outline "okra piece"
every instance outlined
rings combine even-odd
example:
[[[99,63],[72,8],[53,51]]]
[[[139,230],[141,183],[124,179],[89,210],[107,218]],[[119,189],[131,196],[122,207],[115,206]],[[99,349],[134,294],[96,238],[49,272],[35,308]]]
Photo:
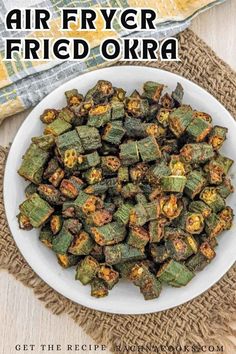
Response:
[[[211,131],[212,129],[212,125],[203,119],[197,118],[198,119],[194,118],[188,126],[186,130],[186,132],[191,140],[198,143],[204,141]]]
[[[66,254],[73,240],[73,236],[68,230],[63,227],[62,226],[61,232],[60,230],[59,234],[55,235],[52,240],[52,250],[56,253],[62,254]]]
[[[162,263],[166,261],[169,257],[169,254],[165,246],[166,245],[158,245],[153,243],[151,244],[150,245],[150,252],[151,256],[155,263]]]
[[[114,286],[119,280],[119,273],[111,267],[111,265],[104,263],[102,264],[100,264],[100,268],[97,275],[101,280],[103,280],[108,289],[111,290]]]
[[[160,197],[159,202],[159,214],[162,216],[171,220],[178,218],[183,208],[183,204],[182,202],[176,195],[172,194],[171,195],[162,197]]]
[[[208,114],[204,112],[196,111],[194,111],[194,119],[201,119],[209,123],[212,123],[212,117]]]
[[[56,137],[71,130],[72,126],[71,124],[67,122],[63,119],[62,118],[58,118],[56,119],[45,127],[44,132],[45,135],[50,134],[56,136]]]
[[[91,214],[90,214],[86,220],[87,224],[90,225],[98,226],[102,226],[111,222],[112,220],[112,215],[109,211],[105,209],[100,209],[102,210],[98,210]]]
[[[87,124],[90,126],[98,128],[103,126],[107,124],[111,119],[111,106],[108,104],[101,104],[91,108],[89,112]]]
[[[225,223],[223,219],[215,213],[212,213],[205,221],[205,230],[207,235],[211,238],[212,238],[216,237],[224,231]]]
[[[212,130],[210,135],[209,136],[209,144],[211,144],[213,148],[213,149],[218,151],[222,146],[225,140],[226,140],[226,136],[228,132],[228,128],[216,125],[217,126],[214,126]]]
[[[146,117],[149,111],[149,107],[148,102],[146,99],[142,99],[134,97],[128,97],[126,98],[125,107],[128,114],[129,115],[138,118],[142,118]]]
[[[26,216],[21,213],[20,212],[17,216],[19,228],[23,230],[27,230],[28,231],[32,229],[33,227],[30,222],[30,219]]]
[[[63,223],[62,217],[59,215],[55,214],[51,216],[50,221],[50,228],[53,235],[55,235],[59,233],[62,227]]]
[[[197,170],[193,170],[193,171],[189,173],[187,177],[187,181],[184,189],[184,193],[191,199],[194,199],[202,190],[205,186],[207,182],[206,179],[201,171]]]
[[[167,165],[165,161],[161,161],[161,162],[151,166],[147,172],[147,179],[150,184],[155,185],[159,184],[161,178],[165,176],[167,176],[171,174],[171,171],[168,165]]]
[[[45,151],[48,151],[52,149],[53,146],[54,148],[55,142],[55,138],[54,136],[49,134],[50,135],[44,135],[32,138],[31,141],[40,148]]]
[[[126,235],[126,230],[124,225],[118,222],[111,222],[107,224],[99,227],[92,227],[91,230],[92,235],[97,244],[101,246],[109,245],[113,245],[123,241]]]
[[[66,96],[67,103],[69,107],[74,106],[79,106],[83,100],[83,95],[79,93],[77,89],[73,89],[65,92],[65,96]]]
[[[129,180],[129,168],[126,166],[121,166],[118,171],[118,181],[121,182],[128,182]]]
[[[233,160],[225,156],[219,155],[218,155],[215,160],[217,164],[218,162],[222,167],[224,171],[225,175],[227,175],[234,162]]]
[[[109,81],[103,80],[99,80],[94,88],[93,88],[89,91],[92,93],[92,97],[95,102],[98,103],[103,102],[107,99],[111,97],[114,93],[114,89]],[[86,98],[88,95],[87,93]]]
[[[136,204],[131,210],[130,215],[130,224],[133,225],[143,226],[148,220],[148,216],[145,208],[144,205],[140,204]]]
[[[113,188],[116,187],[117,182],[117,178],[115,177],[111,178],[104,179],[104,180],[100,182],[89,186],[84,190],[86,192],[84,193],[90,194],[101,195],[108,191],[108,190]]]
[[[149,223],[149,227],[150,243],[157,243],[161,241],[164,236],[165,232],[165,227],[167,223],[167,220],[164,218],[159,218],[156,220],[152,221]]]
[[[118,208],[114,214],[113,215],[114,220],[116,220],[126,225],[128,224],[130,218],[130,214],[133,207],[131,204],[127,203],[122,203],[122,205],[118,207]]]
[[[50,204],[52,205],[56,205],[59,203],[61,195],[60,191],[56,189],[53,185],[47,184],[40,184],[37,190],[39,195]]]
[[[200,199],[203,201],[216,213],[222,210],[225,206],[225,200],[217,193],[217,189],[214,187],[205,187],[201,193],[200,195]]]
[[[54,187],[58,187],[63,179],[65,175],[65,173],[62,169],[62,168],[59,167],[54,173],[50,176],[49,181]]]
[[[148,81],[144,83],[143,87],[143,91],[142,96],[146,98],[151,101],[158,103],[160,99],[162,92],[164,88],[164,85],[156,82],[150,81]]]
[[[182,161],[180,156],[178,155],[172,155],[171,158],[169,165],[171,171],[171,175],[176,176],[185,176],[189,170],[189,165],[188,165]]]
[[[126,135],[131,138],[143,138],[148,136],[152,136],[156,138],[159,138],[165,135],[166,131],[162,126],[155,123],[144,123],[139,119],[130,117],[126,117],[124,124],[124,127],[126,131]]]
[[[103,140],[110,143],[115,145],[119,145],[120,144],[122,139],[125,134],[126,130],[120,125],[115,122],[111,122],[113,123],[108,123],[105,127],[102,137],[102,141]]]
[[[181,137],[182,134],[184,134],[188,126],[189,126],[193,119],[193,110],[188,106],[182,106],[172,111],[169,116],[169,127],[172,132],[177,138]]]
[[[95,151],[91,153],[86,155],[80,155],[77,160],[78,165],[77,166],[77,170],[82,171],[83,171],[96,166],[100,164],[100,157],[97,152],[98,151]]]
[[[105,246],[104,251],[106,263],[110,264],[111,265],[117,264],[122,262],[133,261],[142,260],[146,258],[146,256],[143,250],[136,248],[131,246],[126,243],[120,243],[118,244],[109,246]]]
[[[161,108],[158,112],[156,116],[157,121],[165,128],[167,128],[169,125],[169,117],[172,110],[163,108]]]
[[[95,245],[91,252],[90,251],[90,255],[94,258],[99,262],[103,262],[105,261],[105,257],[103,251],[103,247],[98,245],[99,244],[95,244]]]
[[[46,222],[54,211],[54,209],[44,200],[36,193],[34,193],[26,200],[19,206],[20,212],[29,219],[30,224],[34,227],[37,228],[39,227]]]
[[[124,103],[119,101],[114,101],[114,99],[111,103],[111,120],[113,120],[122,119],[125,115]]]
[[[186,285],[191,281],[195,274],[191,271],[183,264],[174,260],[170,260],[162,265],[160,269],[157,274],[157,277],[161,282],[166,283],[172,286],[177,287],[185,286]]]
[[[95,211],[103,208],[103,202],[99,197],[92,195],[87,194],[82,191],[81,190],[78,196],[74,202],[77,213],[87,216],[90,214],[95,212]]]
[[[184,260],[190,257],[193,253],[193,251],[189,244],[183,239],[179,238],[176,238],[172,239],[168,239],[165,241],[165,245],[167,252],[171,258],[177,261]]]
[[[76,129],[77,132],[82,144],[84,150],[87,151],[95,150],[101,147],[102,146],[101,142],[101,138],[99,132],[95,127],[85,126],[78,126]]]
[[[38,186],[33,183],[31,183],[25,188],[25,192],[24,190],[26,198],[28,198],[33,194],[37,192]]]
[[[57,255],[58,263],[64,268],[68,268],[77,265],[80,259],[80,257],[78,256],[67,254],[57,254],[56,257]]]
[[[113,90],[114,88],[114,93],[112,97],[112,101],[117,101],[124,102],[125,98],[126,92],[124,89],[120,88],[118,88],[114,87]]]
[[[86,256],[83,260],[80,261],[76,269],[76,274],[75,279],[80,281],[83,285],[87,285],[89,283],[96,277],[97,273],[99,270],[99,264],[97,261],[97,260],[90,256]]]
[[[100,298],[104,297],[108,295],[108,289],[105,283],[102,279],[96,278],[94,278],[91,282],[91,296],[93,297]]]
[[[159,206],[157,201],[152,201],[154,202],[145,203],[144,206],[146,213],[147,217],[147,221],[149,221],[156,220],[159,216]]]
[[[75,118],[74,112],[67,107],[65,107],[60,110],[58,115],[58,119],[62,119],[68,123],[73,124],[74,122],[74,116]]]
[[[119,263],[114,265],[113,267],[119,272],[120,276],[120,278],[129,279],[129,276],[132,269],[137,263],[136,261],[128,261],[124,263]]]
[[[162,288],[162,284],[161,283],[149,270],[143,263],[138,264],[138,262],[132,269],[129,276],[130,280],[133,281],[134,284],[139,287],[141,292],[143,295],[145,300],[150,300],[159,297]]]
[[[234,217],[233,209],[232,208],[228,206],[229,207],[224,208],[218,215],[220,219],[221,219],[224,224],[224,230],[230,230],[232,226]]]
[[[144,193],[138,193],[135,197],[135,201],[139,204],[140,202],[140,204],[144,204],[148,203],[148,201]]]
[[[131,246],[141,249],[145,249],[144,248],[149,241],[149,233],[141,226],[132,226],[130,229],[127,239],[127,243]]]
[[[55,109],[48,109],[44,110],[44,111],[40,117],[40,120],[45,124],[49,124],[53,122],[57,117],[59,112]]]
[[[161,97],[160,101],[160,105],[164,108],[166,109],[170,109],[174,108],[175,104],[174,99],[167,93],[166,93]]]
[[[234,188],[231,182],[230,178],[224,178],[223,181],[223,183],[218,186],[217,187],[217,192],[222,198],[226,199],[230,194],[234,192]]]
[[[195,272],[203,270],[211,261],[215,256],[215,252],[214,251],[210,246],[209,244],[205,242],[200,247],[199,252],[188,259],[185,263],[185,264],[190,271]]]
[[[163,191],[166,192],[178,192],[182,193],[184,190],[187,180],[188,179],[184,176],[177,176],[173,175],[171,176],[165,176],[161,178],[160,183]]]
[[[141,190],[139,186],[139,185],[132,183],[128,183],[122,187],[121,192],[122,197],[125,199],[131,198],[135,196],[142,191]]]
[[[82,153],[84,152],[84,150],[80,139],[76,131],[77,130],[72,130],[57,137],[56,140],[57,149],[64,162],[66,161],[64,160],[66,152],[72,150],[76,152],[77,156]]]
[[[142,162],[139,163],[135,165],[136,166],[130,168],[129,172],[131,180],[135,183],[135,182],[139,182],[143,180],[146,176],[147,172],[149,168],[149,167],[146,163]]]
[[[213,158],[215,153],[211,145],[210,145],[206,143],[194,143],[192,144],[188,144],[184,145],[182,149],[180,150],[180,154],[184,160],[185,162],[193,164],[193,163],[202,164],[208,161]]]
[[[212,209],[205,203],[202,201],[198,200],[196,201],[192,201],[189,205],[189,211],[195,213],[200,213],[204,218],[204,219],[210,216],[212,212]]]
[[[185,231],[191,234],[199,234],[203,231],[204,227],[204,219],[202,214],[200,213],[184,212],[179,221],[180,221],[180,225],[182,226]]]
[[[83,231],[82,231],[74,238],[72,243],[68,249],[68,252],[74,255],[89,255],[92,250],[93,249],[95,244],[93,240],[87,232]]]
[[[69,178],[71,179],[63,179],[60,185],[60,191],[62,195],[68,198],[73,199],[77,197],[80,191],[83,187],[84,183],[81,179],[75,176],[73,176]]]
[[[44,225],[40,231],[39,235],[39,239],[43,244],[49,248],[52,248],[52,244],[53,236],[52,232],[49,226],[47,224],[45,227]]]
[[[79,221],[78,219],[70,218],[69,219],[65,219],[63,225],[65,229],[66,229],[74,235],[76,235],[81,231],[82,225]]]
[[[18,174],[27,180],[28,180],[36,184],[37,184],[41,183],[43,175],[43,170],[46,163],[49,157],[49,153],[41,149],[36,145],[33,142],[28,149],[23,157],[23,159],[20,167],[18,171]]]
[[[140,154],[142,160],[145,162],[155,161],[161,157],[161,152],[158,144],[155,138],[153,137],[148,137],[141,140],[139,140],[137,146],[138,146],[138,150]]]
[[[172,93],[172,97],[177,105],[180,106],[182,105],[183,95],[184,97],[184,91],[182,85],[179,83],[177,83],[177,85],[175,89]]]
[[[101,166],[103,173],[104,176],[109,175],[111,175],[116,174],[119,169],[121,165],[121,163],[118,157],[109,155],[107,156],[103,156],[101,159]]]
[[[103,172],[101,168],[95,167],[93,167],[84,172],[82,176],[86,180],[87,184],[91,185],[96,184],[102,181]]]
[[[139,153],[138,146],[137,142],[129,142],[120,145],[120,158],[123,165],[126,166],[132,165],[138,162],[139,162]]]

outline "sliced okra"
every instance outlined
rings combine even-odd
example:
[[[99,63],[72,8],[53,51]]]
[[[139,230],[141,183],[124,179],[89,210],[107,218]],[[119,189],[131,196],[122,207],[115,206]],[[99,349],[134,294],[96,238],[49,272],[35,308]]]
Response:
[[[202,270],[208,265],[210,261],[200,252],[198,252],[198,253],[192,256],[187,260],[186,260],[185,264],[188,269],[193,272],[197,272]]]
[[[212,211],[212,210],[207,204],[202,201],[198,200],[194,201],[192,201],[189,205],[189,210],[190,212],[199,213],[204,217],[204,219],[211,215]]]
[[[119,280],[119,273],[115,270],[113,269],[111,265],[104,263],[102,264],[100,264],[100,268],[97,275],[99,279],[102,279],[109,290],[111,290],[114,286]]]
[[[105,209],[100,209],[102,210],[98,210],[91,214],[90,214],[86,220],[87,224],[92,225],[90,224],[97,226],[102,226],[111,222],[112,220],[112,213]]]
[[[40,148],[45,151],[49,151],[54,147],[55,143],[55,137],[53,135],[47,134],[49,135],[44,135],[32,138],[31,141]]]
[[[165,242],[165,246],[168,253],[170,257],[171,258],[177,261],[184,260],[188,258],[193,254],[193,250],[190,246],[185,240],[186,239],[178,238],[175,238],[171,239],[167,239]]]
[[[31,225],[30,220],[28,216],[24,215],[21,213],[20,212],[17,216],[19,227],[20,229],[29,231],[30,230],[33,228],[32,223]]]
[[[81,141],[83,147],[85,151],[95,150],[101,147],[102,146],[101,142],[101,138],[98,130],[94,127],[87,126],[83,125],[85,126],[78,126],[76,129],[76,130]]]
[[[147,115],[149,111],[149,107],[148,102],[146,99],[142,99],[138,97],[127,97],[126,99],[125,106],[127,113],[132,116],[138,118],[143,118]]]
[[[216,213],[212,213],[209,217],[205,219],[205,230],[207,235],[211,238],[217,237],[220,234],[224,231],[225,223]]]
[[[74,235],[78,234],[81,231],[82,225],[78,219],[73,218],[69,218],[64,220],[63,227],[68,230]],[[64,205],[63,206],[64,208]]]
[[[143,87],[143,91],[142,96],[153,102],[158,103],[160,99],[162,92],[164,88],[164,85],[153,81],[148,81],[144,83]]]
[[[146,256],[143,250],[136,248],[131,246],[126,243],[120,243],[118,244],[109,246],[105,246],[104,251],[106,263],[111,264],[109,265],[117,264],[122,262],[133,261],[142,260],[146,258]]]
[[[159,197],[159,214],[162,216],[171,220],[178,218],[183,208],[183,204],[182,202],[176,195],[172,194],[168,196]]]
[[[147,163],[141,162],[130,168],[129,172],[131,180],[135,183],[135,182],[139,182],[143,180],[144,179],[149,168],[149,165],[148,167]]]
[[[150,245],[150,252],[151,256],[155,263],[162,263],[168,259],[169,258],[169,254],[165,246],[166,245],[158,245],[154,243],[153,243],[151,244]]]
[[[68,249],[68,252],[74,255],[81,255],[81,256],[85,255],[89,255],[92,250],[93,249],[95,244],[93,240],[90,235],[86,232],[84,231],[80,231],[80,233],[74,237],[72,243]]]
[[[170,109],[174,108],[175,104],[173,97],[171,96],[167,93],[166,93],[161,97],[160,101],[160,105],[165,109]]]
[[[24,191],[25,193],[26,198],[28,198],[33,194],[37,192],[38,186],[31,182],[29,185],[28,184]]]
[[[197,170],[194,170],[190,172],[187,177],[187,181],[184,189],[184,193],[191,199],[194,199],[202,190],[206,184],[207,183],[206,179],[201,171]]]
[[[77,163],[77,170],[82,171],[83,171],[96,166],[99,164],[100,164],[100,157],[96,151],[93,152],[86,155],[82,155],[78,156]]]
[[[124,199],[132,198],[133,197],[139,193],[141,192],[141,190],[139,186],[139,185],[132,183],[128,183],[122,187],[121,190],[121,194]]]
[[[43,178],[48,179],[49,179],[52,174],[59,168],[59,164],[57,159],[55,158],[51,158],[48,163],[43,173]]]
[[[177,105],[180,106],[182,105],[182,102],[184,94],[184,90],[181,84],[179,83],[177,83],[177,85],[175,89],[172,93],[172,97]]]
[[[233,186],[231,181],[230,178],[226,178],[228,177],[224,178],[222,184],[218,185],[217,188],[217,192],[222,198],[226,199],[230,194],[234,192],[234,186]]]
[[[50,176],[49,181],[54,187],[58,187],[63,179],[65,175],[65,173],[63,169],[59,167],[54,173]]]
[[[212,146],[206,143],[195,143],[191,144],[188,144],[184,145],[180,152],[180,154],[186,163],[194,163],[201,164],[206,162],[213,158],[215,154],[213,149]]]
[[[218,162],[222,167],[224,171],[225,175],[227,175],[234,162],[233,160],[225,156],[218,154],[215,160],[217,164]]]
[[[137,142],[131,142],[133,141],[126,143],[120,145],[120,158],[122,162],[123,165],[126,166],[132,165],[138,162],[139,162],[139,153],[138,146]]]
[[[101,167],[103,171],[103,175],[105,176],[108,175],[112,175],[116,173],[119,169],[121,165],[120,159],[118,157],[109,155],[107,156],[103,156],[101,159]]]
[[[91,252],[90,251],[90,255],[94,258],[99,262],[104,262],[105,260],[104,252],[103,251],[103,247],[98,245],[99,244],[95,244]]]
[[[86,256],[83,260],[80,261],[76,269],[76,274],[75,279],[80,281],[83,285],[87,285],[89,283],[96,277],[97,273],[99,270],[99,264],[96,259],[90,256]]]
[[[20,212],[29,219],[30,224],[34,227],[37,228],[39,227],[46,222],[54,211],[54,209],[43,199],[36,193],[34,193],[19,206]]]
[[[126,130],[120,125],[115,122],[111,122],[113,123],[108,123],[105,127],[102,137],[102,141],[103,140],[110,143],[115,145],[119,145],[120,144],[122,139],[125,134]]]
[[[107,99],[111,97],[114,93],[114,89],[112,86],[111,82],[104,80],[99,80],[95,86],[95,87],[90,90],[91,94],[92,92],[92,97],[95,102],[98,103],[103,102]],[[86,98],[88,95],[87,93]]]
[[[137,264],[137,262],[135,261],[127,261],[127,262],[115,264],[113,267],[119,272],[120,278],[123,278],[128,279],[131,271],[135,264]]]
[[[50,204],[55,205],[56,205],[59,203],[61,194],[59,190],[54,187],[53,185],[47,184],[40,184],[38,187],[38,194],[45,200]]]
[[[119,170],[118,171],[118,181],[121,182],[128,182],[129,180],[129,168],[126,166],[120,166]]]
[[[187,180],[188,179],[184,176],[179,176],[173,175],[171,176],[165,176],[161,178],[160,183],[163,191],[166,192],[178,192],[182,193],[184,190]]]
[[[102,169],[97,167],[93,167],[82,173],[83,178],[86,180],[87,184],[91,185],[96,184],[102,181],[103,173]]]
[[[198,111],[194,111],[194,115],[193,113],[194,119],[201,119],[208,123],[212,123],[212,117],[208,114],[204,112]]]
[[[58,119],[62,119],[68,123],[73,124],[74,122],[74,116],[75,118],[74,112],[67,107],[65,107],[60,110],[58,115]]]
[[[79,191],[83,188],[84,182],[79,178],[75,176],[73,176],[69,178],[71,179],[63,179],[60,185],[60,191],[62,195],[68,198],[73,199],[77,197],[79,193]]]
[[[87,124],[90,126],[98,128],[103,126],[107,124],[111,119],[111,106],[108,104],[102,104],[95,106],[90,109],[89,112]]]
[[[77,265],[81,257],[70,254],[56,254],[58,262],[63,268],[68,268]]]
[[[189,233],[192,234],[199,234],[203,231],[204,227],[204,219],[202,214],[201,213],[189,212],[184,212],[182,216],[181,215],[180,223],[184,230]]]
[[[78,196],[74,202],[75,204],[76,211],[80,214],[87,216],[88,215],[95,212],[95,211],[103,208],[103,201],[98,197],[94,195],[90,195],[81,191],[80,192]]]
[[[136,203],[144,204],[148,203],[147,197],[146,197],[144,193],[138,193],[137,195],[136,193],[135,199]]]
[[[52,248],[52,244],[53,236],[51,229],[48,225],[46,225],[42,227],[39,234],[39,239],[43,244],[49,248]]]
[[[52,240],[52,250],[56,253],[62,254],[66,254],[73,240],[73,236],[66,228],[62,227],[61,232],[60,230],[59,234],[55,235]]]
[[[210,133],[212,129],[212,125],[203,119],[197,118],[198,119],[194,118],[188,126],[186,130],[186,132],[191,140],[198,143],[204,141],[206,138]]]
[[[40,120],[45,124],[49,124],[53,122],[57,117],[59,112],[55,109],[48,109],[44,110],[44,111],[40,117]]]
[[[124,103],[122,102],[113,100],[111,103],[111,120],[113,120],[122,119],[125,115]]]
[[[141,140],[139,140],[137,146],[138,146],[138,150],[140,154],[142,160],[145,162],[155,161],[161,157],[161,152],[158,144],[155,138],[153,137],[148,137]]]
[[[225,206],[225,201],[218,193],[216,188],[214,187],[205,187],[201,193],[200,195],[200,199],[203,201],[216,213],[222,210]]]
[[[228,128],[216,125],[217,126],[214,126],[212,130],[210,135],[209,136],[209,144],[211,144],[214,150],[219,150],[222,146],[225,140],[226,140],[226,136],[228,132]]]
[[[172,110],[163,108],[161,108],[158,112],[156,116],[157,121],[165,128],[167,128],[169,125],[169,117]]]
[[[83,100],[83,95],[79,93],[77,89],[72,89],[67,91],[66,90],[65,94],[68,106],[70,107],[73,106],[79,106]]]
[[[122,203],[118,208],[114,214],[113,215],[114,220],[116,220],[126,225],[128,224],[130,218],[130,214],[133,207],[131,204],[127,203]]]
[[[117,178],[115,177],[111,178],[109,178],[105,179],[98,183],[88,186],[84,191],[88,194],[93,194],[98,195],[103,194],[109,190],[110,188],[114,188],[116,186],[117,182]]]
[[[125,227],[122,223],[116,222],[111,222],[107,224],[99,227],[93,227],[91,228],[91,232],[97,244],[101,246],[109,245],[113,245],[123,241],[126,235],[126,231]]]
[[[161,162],[154,165],[149,168],[146,175],[148,182],[153,185],[159,184],[161,177],[167,176],[171,174],[171,171],[169,167],[165,161],[161,161]]]
[[[100,298],[104,297],[108,295],[108,289],[105,283],[102,279],[96,278],[94,278],[91,282],[91,296],[93,297]]]
[[[152,221],[149,223],[149,227],[150,243],[157,243],[161,241],[164,236],[165,232],[165,227],[167,223],[167,220],[164,218],[159,218],[156,220]]]
[[[157,277],[161,282],[166,283],[170,285],[175,287],[179,287],[184,286],[191,281],[195,274],[191,271],[183,264],[174,260],[170,260],[163,264],[157,274]]]
[[[184,176],[189,172],[190,166],[185,163],[184,163],[179,155],[172,155],[171,158],[169,165],[171,171],[171,175],[176,176]]]
[[[193,110],[188,106],[181,106],[170,113],[168,121],[169,121],[169,125],[170,129],[174,135],[178,138],[185,132],[188,126],[189,126],[193,119]]]
[[[59,233],[62,227],[63,223],[62,217],[59,215],[55,214],[51,216],[50,221],[50,228],[53,235],[55,235]]]
[[[140,249],[144,249],[144,248],[149,241],[149,233],[141,226],[133,226],[129,229],[129,233],[127,239],[127,243],[132,246]]]
[[[56,119],[45,127],[44,132],[44,134],[51,134],[57,137],[58,136],[71,130],[72,126],[71,124],[67,122],[63,119],[62,118],[58,118]]]
[[[125,98],[126,92],[124,89],[120,88],[113,87],[114,91],[114,93],[112,97],[112,101],[117,101],[124,102]]]
[[[224,224],[224,230],[230,230],[232,226],[234,217],[233,209],[230,207],[228,206],[222,210],[218,215],[220,219],[221,219]]]
[[[65,153],[69,150],[75,150],[77,154],[78,155],[84,152],[83,148],[82,143],[75,129],[71,131],[67,132],[57,137],[56,140],[57,149],[63,160],[65,156]]]

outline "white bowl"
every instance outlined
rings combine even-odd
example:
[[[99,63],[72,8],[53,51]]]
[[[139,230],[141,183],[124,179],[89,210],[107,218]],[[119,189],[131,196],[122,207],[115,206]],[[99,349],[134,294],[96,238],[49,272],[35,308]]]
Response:
[[[182,288],[174,288],[165,286],[159,298],[151,301],[145,301],[140,293],[138,288],[126,281],[120,281],[110,293],[108,297],[97,299],[90,296],[90,287],[81,285],[79,281],[74,280],[75,272],[74,268],[65,270],[58,265],[55,255],[38,240],[38,230],[24,231],[19,229],[17,220],[18,206],[25,199],[24,189],[27,184],[17,173],[23,155],[30,143],[31,137],[42,134],[43,126],[39,118],[40,114],[47,108],[60,108],[66,105],[64,91],[75,88],[84,93],[100,79],[110,80],[115,86],[124,88],[129,94],[135,89],[141,89],[144,82],[150,80],[161,82],[168,86],[168,91],[171,92],[179,81],[185,89],[184,102],[190,104],[194,108],[209,113],[213,118],[214,124],[222,125],[229,128],[228,138],[221,152],[236,160],[236,123],[226,109],[212,96],[200,87],[182,77],[166,71],[146,67],[128,66],[118,66],[97,70],[81,75],[59,87],[42,100],[31,112],[20,128],[11,147],[7,161],[4,182],[4,196],[7,219],[14,239],[20,251],[30,266],[45,282],[58,292],[77,303],[97,310],[120,314],[141,314],[162,311],[182,304],[196,297],[208,289],[222,277],[234,263],[236,256],[235,224],[231,230],[226,232],[219,237],[219,244],[216,258],[203,271],[198,273],[188,285]],[[236,211],[236,198],[234,193],[228,200],[228,204]],[[236,163],[231,170],[231,176],[236,186]]]

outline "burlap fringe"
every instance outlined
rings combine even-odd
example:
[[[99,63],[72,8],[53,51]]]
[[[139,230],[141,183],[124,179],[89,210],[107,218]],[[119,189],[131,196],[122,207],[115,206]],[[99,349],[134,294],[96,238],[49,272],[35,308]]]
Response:
[[[216,284],[208,291],[192,301],[173,309],[160,313],[136,316],[127,315],[127,316],[108,314],[88,309],[72,302],[54,291],[37,276],[24,260],[16,247],[7,225],[4,209],[2,192],[3,184],[3,173],[8,149],[0,147],[0,268],[6,270],[26,286],[32,288],[38,299],[44,303],[46,308],[56,315],[67,313],[77,323],[98,343],[105,344],[115,353],[138,353],[141,349],[131,350],[125,346],[134,345],[142,347],[142,353],[153,353],[149,349],[145,350],[146,346],[151,343],[157,346],[183,346],[190,345],[215,346],[216,352],[218,347],[224,346],[226,354],[235,354],[236,346],[231,339],[236,335],[236,330],[230,326],[230,322],[236,321],[236,276],[236,267],[234,267]],[[216,95],[235,116],[236,112],[235,97],[228,94],[236,91],[236,75],[228,66],[218,59],[210,49],[190,31],[185,31],[180,38],[181,46],[183,51],[187,41],[189,50],[190,43],[194,44],[194,50],[201,50],[197,55],[209,56],[210,65],[215,65],[222,70],[220,77],[222,86],[227,78],[227,84],[230,88],[227,93],[217,90]],[[192,69],[186,72],[186,66],[193,65],[196,70],[197,63],[199,66],[202,58],[192,58],[193,53],[185,54],[184,61],[181,65],[182,69],[175,64],[173,71],[193,77],[197,83],[201,78],[197,72],[193,75]],[[159,64],[154,66],[170,69],[169,64]],[[203,82],[206,88],[208,83]],[[214,83],[213,89],[218,84]],[[208,91],[213,91],[211,86]],[[208,349],[205,353],[211,353]]]

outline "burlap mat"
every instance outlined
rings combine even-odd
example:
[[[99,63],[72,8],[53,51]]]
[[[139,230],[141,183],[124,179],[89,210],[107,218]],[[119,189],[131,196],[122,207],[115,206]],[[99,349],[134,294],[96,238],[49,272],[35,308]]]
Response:
[[[226,354],[236,353],[236,348],[227,337],[236,333],[229,325],[230,321],[236,320],[236,303],[235,299],[236,279],[236,267],[232,268],[221,280],[208,291],[192,301],[177,308],[155,314],[134,316],[129,315],[123,316],[103,313],[80,306],[58,294],[41,280],[33,271],[24,260],[16,247],[8,228],[4,211],[2,190],[4,165],[8,149],[0,148],[0,267],[7,270],[25,285],[32,288],[36,296],[45,303],[45,307],[49,309],[55,314],[67,313],[94,339],[99,343],[105,344],[114,352],[119,349],[121,353],[153,353],[158,351],[149,348],[151,344],[159,346],[159,353],[165,353],[166,347],[160,350],[161,346],[207,345],[215,346],[227,345]],[[145,63],[149,66],[162,68],[182,75],[203,87],[212,94],[236,117],[236,74],[212,52],[210,48],[191,31],[187,30],[180,35],[180,54],[181,62],[171,63],[166,62],[158,63]],[[212,347],[204,348],[205,353],[212,352]],[[136,348],[126,348],[130,345],[136,345]],[[169,347],[169,352],[174,353],[173,348]]]

